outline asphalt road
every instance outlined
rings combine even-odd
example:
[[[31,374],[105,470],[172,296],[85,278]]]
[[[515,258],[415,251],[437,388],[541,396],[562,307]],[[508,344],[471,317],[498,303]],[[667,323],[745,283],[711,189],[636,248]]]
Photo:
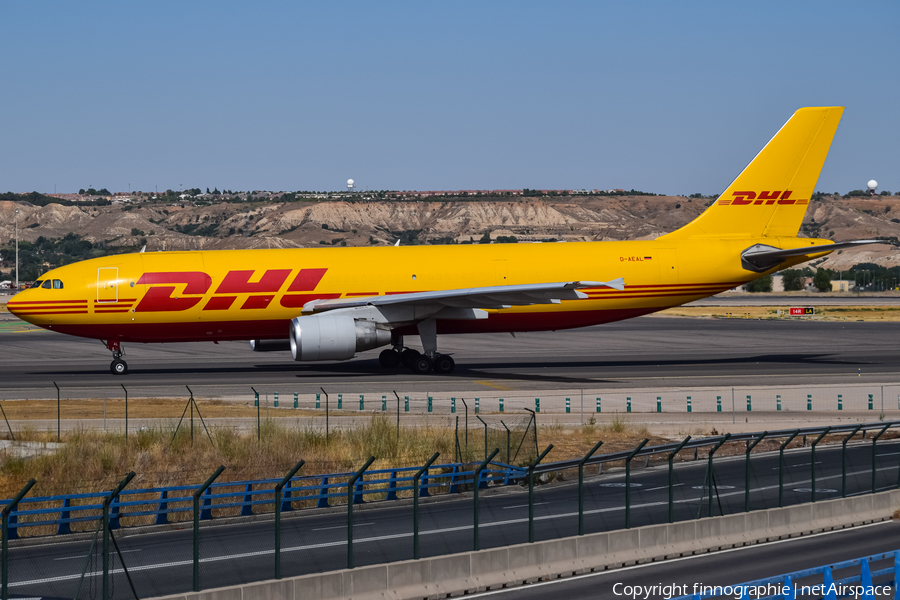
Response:
[[[661,600],[686,593],[693,593],[695,584],[710,586],[729,586],[877,554],[900,550],[900,522],[890,521],[867,526],[762,544],[580,576],[473,595],[468,598],[490,598],[498,600],[544,600],[550,595],[571,600],[594,600],[598,598],[633,598],[624,594],[632,587],[649,593],[637,597],[648,600]],[[821,577],[796,580],[795,585],[813,585],[821,583]],[[892,566],[887,560],[870,565],[874,570]]]
[[[288,353],[252,353],[246,342],[124,346],[130,371],[126,376],[112,376],[107,369],[111,358],[102,343],[29,328],[20,322],[0,322],[0,399],[56,398],[55,380],[69,397],[121,397],[120,383],[126,384],[135,396],[183,396],[187,383],[197,396],[246,397],[249,387],[285,384],[302,393],[317,391],[320,386],[355,394],[396,389],[411,393],[493,390],[543,390],[586,387],[612,389],[703,386],[788,385],[859,383],[859,369],[868,381],[883,384],[900,383],[900,323],[698,319],[645,317],[622,322],[575,330],[518,334],[487,334],[440,337],[439,349],[454,355],[458,368],[450,375],[416,376],[405,370],[384,371],[379,368],[376,350],[342,363],[294,363]]]
[[[87,571],[80,597],[99,586],[100,558],[89,553],[90,539],[48,538],[45,543],[16,545],[11,549],[10,579],[12,592],[29,597],[74,598],[82,571]],[[204,589],[273,578],[273,524],[271,520],[208,523],[201,531],[201,584]],[[191,531],[175,527],[162,531],[118,530],[118,544],[141,597],[159,596],[191,589]],[[283,520],[283,572],[285,576],[344,568],[347,564],[346,507],[326,510],[292,512]],[[746,486],[743,457],[723,457],[715,462],[711,500],[706,459],[676,466],[673,505],[676,521],[710,515],[743,512]],[[410,502],[372,502],[354,510],[354,558],[357,566],[412,558],[412,527]],[[423,556],[434,556],[473,549],[473,499],[468,493],[421,504],[421,543]],[[815,468],[817,500],[840,497],[842,486],[840,446],[818,448],[814,465],[808,448],[786,453],[782,497],[785,505],[807,502],[812,498],[811,479]],[[528,528],[527,494],[513,487],[482,493],[479,534],[484,548],[527,542]],[[540,541],[577,534],[577,487],[571,482],[541,486],[535,491],[535,538]],[[589,479],[585,488],[585,520],[587,533],[623,528],[625,521],[624,474],[620,471]],[[632,527],[668,522],[668,471],[664,468],[640,469],[635,465],[629,490],[631,498],[630,522]],[[778,506],[779,486],[778,454],[755,454],[750,469],[750,509],[760,509]],[[848,496],[872,491],[872,444],[857,444],[848,449],[846,489]],[[900,441],[879,442],[875,452],[875,490],[897,488]],[[116,559],[114,597],[129,597],[127,582]]]

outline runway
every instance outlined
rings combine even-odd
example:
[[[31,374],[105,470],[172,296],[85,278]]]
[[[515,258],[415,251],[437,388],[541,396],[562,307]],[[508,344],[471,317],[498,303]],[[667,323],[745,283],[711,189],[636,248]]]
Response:
[[[201,532],[201,584],[204,589],[272,578],[274,523],[265,517],[221,523],[208,522]],[[36,597],[72,598],[82,570],[89,565],[86,585],[97,586],[99,570],[88,561],[90,538],[59,536],[33,544],[18,544],[11,550],[10,577],[11,592]],[[191,585],[191,530],[187,524],[142,533],[139,529],[117,531],[118,544],[141,598],[188,591]],[[347,564],[346,507],[319,510],[305,510],[286,514],[282,532],[284,576],[339,569]],[[682,463],[675,468],[674,520],[680,521],[710,515],[743,512],[746,488],[743,456],[716,459],[714,470],[714,495],[710,502],[706,460]],[[354,561],[357,566],[409,559],[413,548],[410,502],[379,502],[358,506],[354,512]],[[466,494],[440,497],[421,505],[422,556],[434,556],[471,550],[473,545],[472,496]],[[788,451],[785,456],[784,505],[798,504],[811,500],[812,471],[815,467],[816,500],[840,497],[842,486],[840,445],[818,448],[813,466],[808,448]],[[480,536],[483,549],[527,542],[528,525],[527,493],[515,487],[482,493]],[[879,445],[874,459],[870,443],[853,444],[847,451],[847,496],[897,487],[900,442],[888,439]],[[535,540],[544,540],[577,535],[577,486],[570,482],[539,486],[535,494]],[[585,533],[621,529],[624,525],[624,474],[620,471],[588,478],[585,488]],[[668,475],[665,466],[645,469],[633,468],[631,483],[631,527],[668,522]],[[751,463],[750,510],[778,506],[778,452],[755,455]],[[129,595],[124,575],[118,567],[114,572],[116,597]],[[727,583],[738,583],[748,578],[742,574]]]
[[[385,371],[378,366],[376,350],[342,363],[295,363],[288,353],[252,353],[247,342],[152,345],[133,344],[124,346],[130,372],[123,377],[109,374],[110,354],[99,341],[76,338],[37,329],[17,321],[0,322],[0,399],[31,398],[56,398],[55,381],[71,398],[121,395],[120,383],[152,395],[182,397],[188,384],[198,396],[246,397],[250,386],[283,385],[301,393],[317,392],[320,386],[349,393],[379,393],[396,388],[410,393],[597,388],[616,390],[640,388],[771,385],[819,385],[867,382],[881,384],[900,384],[900,323],[642,317],[602,326],[563,331],[516,334],[488,334],[439,337],[439,350],[453,355],[458,366],[453,374],[417,376],[404,369]],[[408,345],[420,347],[414,338]]]

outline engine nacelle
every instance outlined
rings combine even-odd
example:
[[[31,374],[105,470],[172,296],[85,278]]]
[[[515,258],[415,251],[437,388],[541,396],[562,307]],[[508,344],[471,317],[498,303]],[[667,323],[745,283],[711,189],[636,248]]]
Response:
[[[303,361],[346,360],[354,357],[356,353],[389,344],[392,336],[389,331],[378,329],[374,323],[356,320],[349,315],[323,315],[295,317],[290,323],[290,348],[294,360]]]

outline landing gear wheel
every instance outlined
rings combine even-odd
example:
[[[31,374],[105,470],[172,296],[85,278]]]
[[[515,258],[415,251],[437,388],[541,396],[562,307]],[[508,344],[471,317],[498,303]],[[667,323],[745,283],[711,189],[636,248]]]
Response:
[[[117,375],[123,375],[127,373],[128,369],[127,364],[124,360],[117,358],[112,361],[110,365],[110,370],[112,374]]]
[[[449,374],[455,369],[455,361],[448,355],[438,355],[433,362],[433,368],[436,373],[443,374]]]
[[[400,353],[392,349],[385,349],[380,353],[379,358],[380,365],[385,368],[397,368],[400,364],[401,358]]]
[[[432,361],[426,356],[420,354],[418,358],[414,361],[411,367],[413,373],[418,374],[425,374],[431,371],[433,367]]]
[[[413,368],[415,361],[419,359],[422,355],[417,351],[413,349],[407,348],[400,353],[400,359],[402,364],[407,367]]]

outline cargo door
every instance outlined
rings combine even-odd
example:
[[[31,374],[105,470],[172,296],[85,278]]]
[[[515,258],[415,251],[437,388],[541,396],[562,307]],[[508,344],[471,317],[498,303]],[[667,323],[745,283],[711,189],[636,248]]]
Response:
[[[118,301],[119,290],[118,289],[119,284],[118,267],[102,267],[98,268],[97,281],[97,303],[114,303]]]

